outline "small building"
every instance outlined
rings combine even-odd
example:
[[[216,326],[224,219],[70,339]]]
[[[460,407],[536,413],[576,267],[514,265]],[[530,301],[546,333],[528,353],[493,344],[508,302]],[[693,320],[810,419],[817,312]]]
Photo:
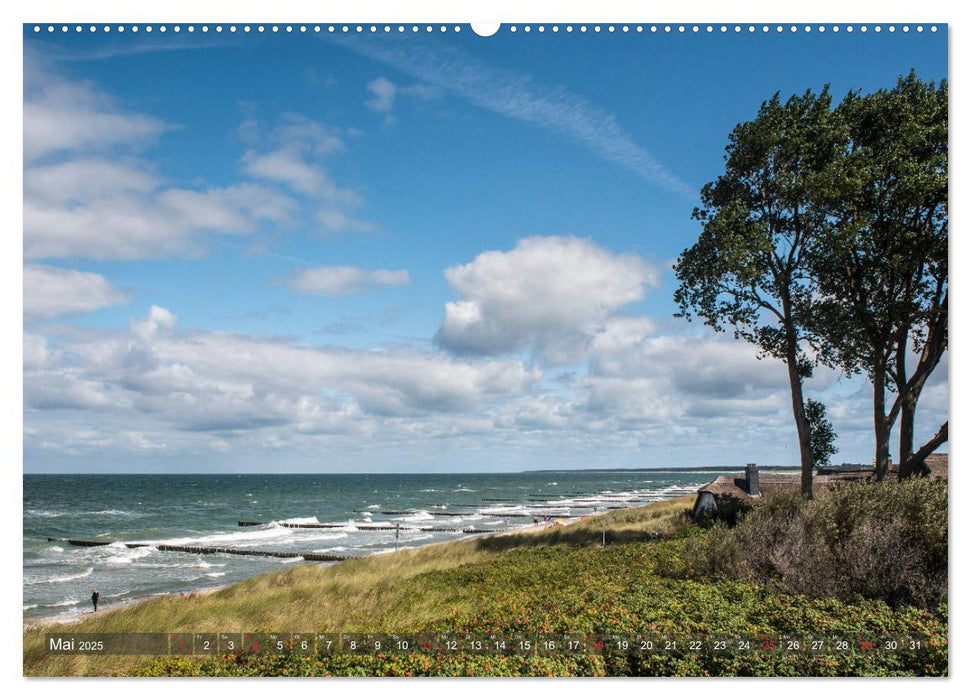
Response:
[[[717,517],[732,521],[739,512],[750,507],[762,494],[762,481],[757,464],[747,464],[743,477],[720,476],[699,489],[692,515],[696,521],[708,517]],[[798,480],[795,485],[798,489]]]
[[[692,514],[693,520],[716,517],[733,522],[738,514],[754,505],[760,497],[784,491],[798,493],[801,489],[801,475],[797,472],[790,474],[760,474],[757,464],[748,464],[742,476],[719,476],[709,483],[699,488]],[[849,482],[873,479],[874,473],[873,468],[829,468],[818,470],[813,479],[814,490],[826,489]],[[924,461],[930,470],[930,478],[947,480],[948,466],[948,453],[934,453]]]

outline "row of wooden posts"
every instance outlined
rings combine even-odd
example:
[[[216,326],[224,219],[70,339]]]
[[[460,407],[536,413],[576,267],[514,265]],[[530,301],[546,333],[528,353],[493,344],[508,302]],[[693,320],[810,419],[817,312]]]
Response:
[[[178,552],[200,554],[224,554],[281,558],[300,558],[310,561],[341,561],[350,557],[321,553],[246,549],[227,547],[216,547],[160,544],[154,545],[147,543],[123,543],[129,549],[153,546],[160,551]],[[398,523],[393,526],[371,525],[355,526],[362,530],[395,530],[395,551],[397,551],[401,529],[437,532],[460,532],[468,534],[482,534],[499,532],[499,530],[470,528],[402,527]],[[48,542],[63,542],[73,546],[84,547],[98,547],[112,545],[116,542],[100,540],[65,539],[48,537]],[[346,527],[346,525],[311,523],[281,523],[285,528],[328,529]],[[250,521],[239,521],[237,526],[244,527],[259,526],[267,523]]]

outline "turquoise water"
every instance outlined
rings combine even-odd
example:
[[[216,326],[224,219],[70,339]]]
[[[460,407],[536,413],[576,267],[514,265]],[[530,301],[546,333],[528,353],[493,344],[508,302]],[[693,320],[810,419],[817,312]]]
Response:
[[[513,474],[213,475],[24,475],[23,612],[25,619],[52,618],[74,619],[90,610],[91,588],[99,589],[103,608],[162,594],[184,592],[231,583],[259,573],[305,563],[302,559],[278,559],[217,554],[205,555],[160,551],[153,546],[129,549],[124,542],[218,547],[359,556],[394,550],[395,531],[368,531],[367,526],[400,524],[399,548],[470,536],[460,532],[428,532],[419,527],[507,530],[531,525],[545,516],[568,518],[683,495],[712,479],[718,472],[670,472],[530,472]],[[116,543],[105,547],[77,547],[47,538],[110,541]],[[315,522],[341,525],[331,529],[297,529],[280,526],[280,522]],[[238,527],[238,520],[266,523],[256,527]]]

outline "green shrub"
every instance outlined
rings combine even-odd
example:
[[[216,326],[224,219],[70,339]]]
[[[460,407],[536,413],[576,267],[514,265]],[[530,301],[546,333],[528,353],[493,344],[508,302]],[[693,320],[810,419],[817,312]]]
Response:
[[[410,628],[478,635],[670,635],[707,639],[714,635],[749,637],[788,635],[801,638],[864,633],[900,638],[910,635],[927,640],[927,648],[921,654],[780,654],[776,653],[619,655],[603,653],[553,656],[447,655],[339,655],[331,657],[233,656],[158,659],[135,670],[135,675],[326,676],[468,676],[595,676],[766,676],[947,675],[947,608],[929,611],[911,607],[892,608],[880,601],[860,599],[846,603],[831,599],[817,600],[776,592],[748,582],[692,580],[675,563],[684,544],[709,535],[697,528],[687,528],[682,536],[662,541],[625,544],[607,548],[545,547],[511,549],[490,561],[423,573],[397,587],[394,607],[412,613],[432,601],[435,609]],[[392,630],[376,616],[372,630]],[[668,578],[668,570],[677,571],[677,578]],[[408,629],[402,621],[396,629]]]
[[[689,573],[710,577],[720,576],[763,584],[780,591],[814,597],[847,600],[859,596],[886,601],[890,606],[913,605],[930,608],[947,601],[947,483],[915,479],[902,482],[852,483],[821,494],[807,503],[796,494],[782,493],[765,498],[732,528],[717,524],[704,536],[691,541],[683,551]]]

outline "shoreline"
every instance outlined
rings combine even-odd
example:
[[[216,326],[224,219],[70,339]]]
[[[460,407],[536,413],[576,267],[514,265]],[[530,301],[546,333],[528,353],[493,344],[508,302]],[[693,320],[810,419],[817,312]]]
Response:
[[[26,619],[22,621],[22,631],[43,629],[55,625],[70,625],[101,617],[112,612],[123,610],[145,602],[180,594],[169,592],[163,592],[150,595],[126,602],[109,605],[100,605],[97,612],[92,610],[83,612],[79,615],[73,614],[69,617],[49,617]],[[197,596],[206,596],[253,577],[248,577],[235,582],[185,591],[186,597]]]
[[[414,551],[462,541],[484,538],[498,538],[540,532],[553,528],[570,526],[587,519],[604,517],[675,500],[685,496],[668,496],[640,505],[621,508],[603,512],[562,519],[561,523],[554,522],[533,524],[527,524],[497,533],[466,534],[456,538],[413,546],[403,546],[396,552],[390,549],[344,560],[361,559],[391,555],[407,551]],[[59,625],[72,625],[138,605],[144,602],[172,596],[178,596],[180,592],[164,592],[109,606],[100,606],[98,612],[89,611],[67,617],[54,616],[22,619],[22,631],[39,630]],[[184,590],[186,597],[207,596],[235,585],[267,575],[265,572],[227,583]],[[330,567],[344,562],[320,562],[304,561],[293,565],[300,566],[311,564]]]
[[[480,538],[502,537],[543,531],[550,528],[567,526],[591,517],[604,516],[606,512],[595,515],[578,516],[568,519],[564,518],[562,523],[553,522],[536,524],[528,524],[498,533],[488,533],[468,534],[452,539],[412,546],[399,547],[398,552],[391,550],[375,552],[366,555],[333,562],[316,562],[305,560],[301,562],[294,562],[294,566],[302,566],[312,564],[329,567],[337,565],[350,560],[392,555],[406,551],[415,551],[451,543]],[[123,603],[119,603],[108,606],[101,605],[97,612],[91,611],[83,612],[79,615],[43,617],[22,620],[22,631],[36,631],[58,625],[73,625],[138,605],[144,602],[181,594],[174,592],[163,592],[150,595]],[[187,599],[197,596],[202,597],[267,574],[266,572],[227,583],[184,590]],[[643,505],[609,511],[615,513],[644,507],[676,498],[672,497],[659,499]]]

